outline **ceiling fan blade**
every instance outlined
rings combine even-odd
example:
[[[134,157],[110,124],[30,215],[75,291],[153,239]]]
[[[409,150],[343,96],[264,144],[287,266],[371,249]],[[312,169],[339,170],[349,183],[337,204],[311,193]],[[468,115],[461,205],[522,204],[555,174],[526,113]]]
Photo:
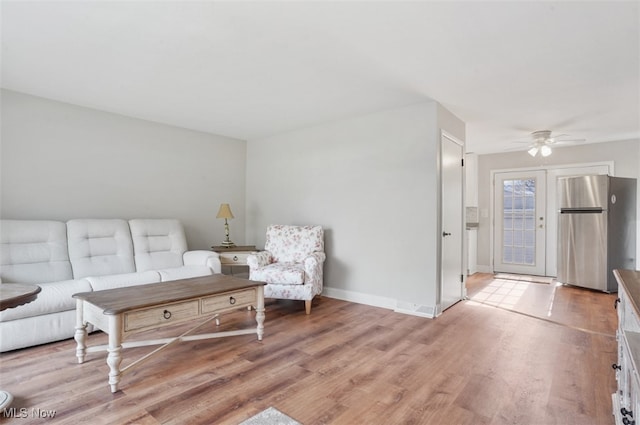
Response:
[[[583,142],[587,140],[583,138],[565,139],[559,139],[555,138],[554,140],[556,143],[563,142]]]
[[[530,148],[528,147],[513,147],[511,148],[506,148],[502,150],[505,152],[513,152],[518,151],[525,152]]]
[[[577,145],[582,143],[583,142],[587,140],[585,139],[572,139],[574,140],[569,140],[555,141],[554,143],[550,143],[550,145],[555,146],[556,146]]]

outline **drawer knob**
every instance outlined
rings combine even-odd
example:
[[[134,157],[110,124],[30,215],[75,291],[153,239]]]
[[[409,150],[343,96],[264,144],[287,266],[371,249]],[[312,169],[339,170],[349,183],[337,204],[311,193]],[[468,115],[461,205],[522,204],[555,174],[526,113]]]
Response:
[[[621,366],[619,365],[614,363],[613,365],[612,363],[612,368],[615,370],[621,370]]]
[[[168,320],[169,319],[170,319],[172,315],[170,311],[166,310],[164,310],[163,315],[164,318]]]
[[[632,417],[633,417],[633,412],[623,407],[622,409],[621,407],[621,413],[623,416],[627,416],[628,415]]]
[[[626,425],[635,425],[635,421],[634,420],[630,420],[625,416],[622,420],[623,424]]]
[[[234,261],[238,261],[238,257],[234,255],[233,260]]]
[[[231,296],[229,300],[230,304],[233,305],[236,303],[236,299],[235,298]]]
[[[617,309],[617,307],[621,300],[619,299],[621,298],[616,298],[616,300],[614,302],[614,309]]]

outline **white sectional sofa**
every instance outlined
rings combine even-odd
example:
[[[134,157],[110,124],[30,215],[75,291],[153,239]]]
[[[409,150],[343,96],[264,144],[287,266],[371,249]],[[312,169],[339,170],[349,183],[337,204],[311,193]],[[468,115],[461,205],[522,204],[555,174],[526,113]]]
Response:
[[[71,297],[75,293],[146,284],[157,284],[162,282],[222,272],[218,253],[211,251],[188,251],[182,223],[173,219],[76,219],[65,222],[44,220],[0,220],[0,283],[36,283],[42,290],[34,302],[0,312],[0,352],[12,350],[73,337],[75,329],[75,300]]]

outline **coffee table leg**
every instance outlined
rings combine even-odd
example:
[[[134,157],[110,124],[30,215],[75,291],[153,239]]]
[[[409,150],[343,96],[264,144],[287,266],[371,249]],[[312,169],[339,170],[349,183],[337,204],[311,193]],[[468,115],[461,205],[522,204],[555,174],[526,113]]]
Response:
[[[78,299],[76,302],[76,324],[74,338],[77,343],[76,352],[76,356],[78,359],[78,363],[83,363],[85,358],[86,350],[87,324],[84,320],[83,313],[83,300]]]
[[[256,310],[257,332],[258,340],[262,340],[264,332],[265,311],[264,302],[264,286],[257,286],[257,301]]]
[[[122,327],[121,329],[122,319],[120,315],[109,316],[109,341],[107,363],[110,369],[109,376],[109,384],[111,388],[111,392],[114,393],[118,391],[118,384],[120,380],[120,364],[122,360]]]

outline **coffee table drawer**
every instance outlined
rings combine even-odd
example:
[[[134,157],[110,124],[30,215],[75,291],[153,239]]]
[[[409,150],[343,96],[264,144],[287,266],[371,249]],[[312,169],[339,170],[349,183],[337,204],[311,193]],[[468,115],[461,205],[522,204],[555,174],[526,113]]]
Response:
[[[166,324],[174,323],[196,317],[199,313],[198,309],[199,305],[198,300],[194,300],[185,302],[172,304],[129,312],[124,314],[124,328],[125,332],[134,330]]]
[[[257,299],[256,290],[252,288],[246,290],[233,293],[222,294],[205,298],[202,299],[202,313],[205,314],[214,311],[219,311],[226,308],[235,308],[250,305],[255,303]]]

